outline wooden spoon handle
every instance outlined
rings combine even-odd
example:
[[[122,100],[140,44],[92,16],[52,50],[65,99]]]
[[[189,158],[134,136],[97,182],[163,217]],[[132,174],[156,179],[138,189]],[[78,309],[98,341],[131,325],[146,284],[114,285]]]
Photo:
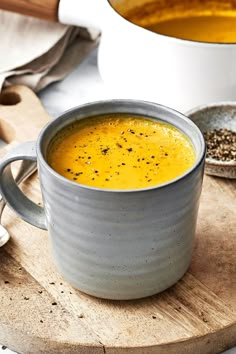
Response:
[[[58,21],[58,12],[59,0],[44,0],[46,1],[38,0],[0,0],[0,9],[2,9],[23,14],[26,15],[35,17],[51,21]]]

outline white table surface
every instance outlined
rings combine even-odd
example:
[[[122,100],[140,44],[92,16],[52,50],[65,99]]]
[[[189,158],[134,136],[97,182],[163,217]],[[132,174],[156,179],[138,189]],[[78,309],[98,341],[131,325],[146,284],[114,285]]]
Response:
[[[124,97],[119,97],[114,88],[105,86],[99,74],[97,66],[97,51],[96,49],[92,51],[78,67],[62,81],[51,85],[43,91],[39,93],[39,97],[43,103],[44,107],[52,117],[56,117],[64,111],[78,105],[92,101],[109,98],[122,98]],[[0,344],[0,354],[8,354],[13,353],[11,350],[3,348]],[[225,354],[236,354],[236,347],[223,353]],[[187,353],[191,354],[195,353]]]

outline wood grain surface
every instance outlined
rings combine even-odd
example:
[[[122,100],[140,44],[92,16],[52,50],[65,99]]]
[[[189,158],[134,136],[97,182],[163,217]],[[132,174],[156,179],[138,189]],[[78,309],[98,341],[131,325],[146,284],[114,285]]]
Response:
[[[38,229],[22,221],[8,209],[4,212],[3,223],[12,236],[10,240],[0,251],[0,342],[12,349],[22,353],[72,353],[93,354],[101,353],[114,354],[203,354],[218,353],[236,345],[236,181],[205,176],[199,214],[195,247],[191,267],[184,277],[174,286],[158,295],[135,301],[112,301],[97,299],[79,292],[65,282],[55,268],[51,255],[47,232]],[[10,144],[8,149],[18,141],[35,139],[41,126],[50,119],[43,109],[39,101],[30,90],[23,87],[7,88],[5,99],[0,97],[0,102],[7,102],[14,91],[20,96],[21,102],[15,105],[0,105],[0,118],[1,134]],[[22,185],[25,193],[38,203],[42,203],[37,174]]]
[[[40,0],[0,0],[0,9],[1,9],[18,13],[51,21],[57,21],[58,19],[58,10],[59,0],[48,0],[44,1]]]

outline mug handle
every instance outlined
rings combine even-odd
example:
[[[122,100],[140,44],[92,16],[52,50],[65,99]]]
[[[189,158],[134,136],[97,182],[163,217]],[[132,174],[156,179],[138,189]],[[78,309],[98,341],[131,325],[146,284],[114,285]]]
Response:
[[[3,159],[0,164],[0,192],[2,196],[5,200],[8,205],[24,220],[29,223],[37,227],[42,229],[47,230],[47,223],[44,209],[36,204],[26,197],[16,184],[12,174],[11,163],[18,160],[26,160],[37,161],[36,150],[36,142],[26,142],[17,146],[10,151]]]

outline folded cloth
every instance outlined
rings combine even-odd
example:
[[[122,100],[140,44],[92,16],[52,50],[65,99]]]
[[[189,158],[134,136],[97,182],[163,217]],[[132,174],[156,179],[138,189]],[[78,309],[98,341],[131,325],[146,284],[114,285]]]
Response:
[[[97,45],[99,37],[99,32],[89,29],[85,29],[63,25],[59,23],[53,23],[0,10],[0,31],[1,35],[0,46],[0,90],[5,86],[16,84],[20,84],[25,85],[37,92],[52,82],[63,79],[85,56],[91,50]]]

